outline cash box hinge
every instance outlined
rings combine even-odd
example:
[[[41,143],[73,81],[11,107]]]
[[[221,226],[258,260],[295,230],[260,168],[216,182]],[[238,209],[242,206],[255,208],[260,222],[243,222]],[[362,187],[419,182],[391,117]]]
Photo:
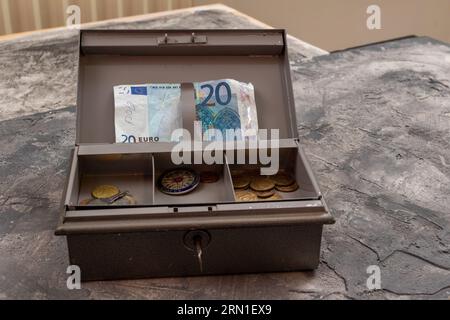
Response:
[[[207,42],[207,37],[203,35],[197,35],[193,32],[191,35],[175,36],[170,36],[166,33],[163,37],[158,37],[157,41],[159,46],[160,45],[166,45],[187,44],[206,44]]]

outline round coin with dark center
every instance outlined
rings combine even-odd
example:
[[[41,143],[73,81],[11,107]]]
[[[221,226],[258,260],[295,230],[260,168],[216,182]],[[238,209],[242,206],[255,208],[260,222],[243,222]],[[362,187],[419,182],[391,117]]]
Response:
[[[199,175],[192,170],[188,169],[174,169],[176,170],[171,170],[164,173],[160,176],[158,182],[158,186],[161,192],[171,195],[181,195],[186,194],[194,190],[199,184],[200,180]]]

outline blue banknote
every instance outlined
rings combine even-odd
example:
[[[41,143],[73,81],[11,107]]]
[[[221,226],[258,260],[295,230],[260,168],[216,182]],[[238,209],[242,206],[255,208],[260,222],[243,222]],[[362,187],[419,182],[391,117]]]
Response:
[[[237,92],[233,91],[229,82],[220,80],[198,83],[194,83],[195,100],[196,108],[196,120],[201,122],[204,140],[211,140],[215,137],[212,136],[213,132],[208,129],[215,129],[221,132],[223,138],[226,134],[226,130],[232,129],[234,130],[241,129],[241,121],[239,112]]]

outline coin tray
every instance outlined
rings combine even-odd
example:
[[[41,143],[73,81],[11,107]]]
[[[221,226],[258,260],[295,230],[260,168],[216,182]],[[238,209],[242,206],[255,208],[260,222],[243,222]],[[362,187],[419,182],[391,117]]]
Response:
[[[154,189],[153,176],[153,160],[151,154],[112,154],[108,155],[87,155],[78,157],[79,166],[75,184],[79,186],[73,190],[72,204],[76,206],[89,207],[93,205],[85,205],[81,204],[83,200],[92,198],[92,192],[95,187],[102,185],[113,185],[120,189],[121,192],[128,191],[131,196],[135,199],[137,205],[151,205],[154,203],[153,198]]]
[[[86,155],[78,157],[77,175],[72,190],[71,205],[79,207],[112,207],[108,205],[97,205],[82,204],[83,200],[92,198],[92,190],[98,185],[114,185],[122,191],[128,191],[137,203],[133,205],[120,205],[130,207],[134,206],[175,205],[232,203],[236,201],[232,181],[232,171],[240,171],[244,176],[259,171],[263,167],[258,156],[255,164],[231,164],[231,152],[237,158],[237,151],[227,151],[221,164],[208,165],[204,163],[175,165],[171,159],[171,153],[108,154]],[[316,199],[318,195],[305,167],[297,148],[282,147],[278,150],[280,162],[278,168],[293,176],[300,188],[293,192],[283,192],[277,191],[283,198],[278,201]],[[165,194],[158,189],[157,181],[161,174],[169,170],[181,167],[191,169],[199,174],[204,171],[215,171],[221,179],[214,183],[200,183],[196,189],[189,193],[177,196]],[[249,150],[244,150],[246,162],[248,163],[249,155]],[[190,158],[194,160],[194,152]]]
[[[283,199],[278,201],[295,200],[317,199],[318,195],[312,181],[302,160],[302,155],[299,153],[298,148],[285,148],[281,147],[279,150],[279,157],[280,161],[279,166],[279,170],[281,170],[292,176],[300,187],[295,192],[281,192],[277,190],[276,191]],[[261,167],[267,167],[267,165],[262,165],[258,156],[255,164],[242,164],[244,165],[235,164],[229,164],[231,177],[234,171],[244,172],[244,176],[248,172],[260,172]],[[248,161],[249,158],[249,151],[245,150],[245,156]],[[229,153],[231,152],[227,152],[227,162],[231,163]],[[236,157],[236,151],[234,156]]]
[[[114,185],[122,191],[128,191],[137,203],[128,205],[119,205],[123,207],[139,207],[143,206],[201,204],[209,203],[214,204],[235,202],[230,173],[224,157],[223,164],[191,164],[176,165],[172,163],[170,153],[142,153],[132,154],[105,154],[83,155],[77,157],[77,165],[72,185],[70,186],[71,194],[69,203],[71,207],[82,209],[93,207],[116,208],[120,206],[103,204],[83,204],[83,200],[92,199],[92,192],[95,187],[102,185]],[[161,174],[169,170],[183,167],[190,169],[200,174],[204,171],[214,171],[219,177],[219,181],[212,183],[206,183],[200,182],[197,188],[189,193],[181,195],[169,195],[162,192],[158,189],[157,181]]]

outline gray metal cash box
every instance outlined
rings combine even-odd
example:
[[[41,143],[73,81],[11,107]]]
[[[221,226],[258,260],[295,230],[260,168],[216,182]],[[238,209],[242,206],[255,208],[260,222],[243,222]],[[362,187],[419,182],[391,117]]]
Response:
[[[334,220],[328,211],[298,139],[295,111],[285,34],[283,30],[85,30],[80,32],[79,76],[77,104],[77,133],[70,173],[64,194],[62,215],[55,234],[67,237],[70,264],[80,266],[83,280],[129,279],[134,278],[308,270],[318,267],[323,224],[332,224]],[[260,164],[233,164],[230,160],[232,154],[240,150],[225,150],[222,164],[203,164],[182,165],[198,171],[213,170],[221,177],[216,183],[200,187],[187,195],[169,196],[159,191],[156,182],[161,173],[177,166],[171,162],[170,153],[175,143],[155,142],[131,144],[115,144],[113,86],[121,84],[144,83],[185,83],[226,78],[232,78],[254,84],[259,129],[279,129],[279,166],[294,176],[299,184],[298,191],[283,195],[283,200],[276,201],[236,202],[231,170],[252,170]],[[80,203],[97,184],[112,184],[131,192],[136,200],[136,204],[117,206],[91,206]],[[189,86],[184,86],[182,103],[184,127],[192,131],[192,120],[189,110],[195,107],[189,97]],[[248,141],[243,148],[246,156],[252,148]]]

